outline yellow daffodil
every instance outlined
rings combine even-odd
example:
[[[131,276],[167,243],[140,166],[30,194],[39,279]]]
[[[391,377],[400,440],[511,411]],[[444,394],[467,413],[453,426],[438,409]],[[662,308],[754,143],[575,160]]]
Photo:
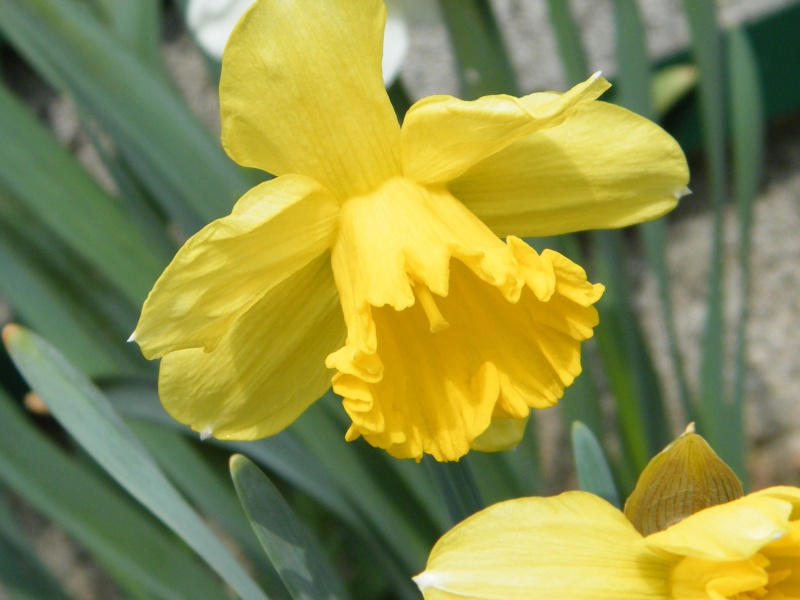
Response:
[[[585,492],[570,492],[551,498],[524,498],[497,504],[463,521],[439,540],[431,553],[426,571],[414,578],[427,600],[756,600],[800,599],[800,489],[793,487],[775,487],[705,509],[657,533],[642,537],[620,511],[598,497]]]
[[[609,84],[597,75],[564,94],[539,93],[519,98],[499,95],[468,102],[445,96],[424,97],[408,111],[401,130],[383,86],[380,60],[386,10],[380,0],[261,0],[246,13],[233,32],[224,54],[220,88],[223,145],[234,161],[278,176],[243,195],[230,215],[215,221],[189,239],[152,289],[133,337],[147,358],[163,357],[159,385],[162,402],[175,419],[218,438],[252,439],[275,434],[291,423],[332,384],[352,421],[347,440],[360,437],[398,457],[458,459],[495,419],[525,419],[530,409],[552,406],[580,371],[580,342],[591,336],[602,286],[589,283],[582,268],[553,251],[536,252],[517,236],[540,236],[593,228],[619,227],[661,216],[675,206],[689,179],[684,156],[675,141],[657,126],[621,108],[595,101]]]

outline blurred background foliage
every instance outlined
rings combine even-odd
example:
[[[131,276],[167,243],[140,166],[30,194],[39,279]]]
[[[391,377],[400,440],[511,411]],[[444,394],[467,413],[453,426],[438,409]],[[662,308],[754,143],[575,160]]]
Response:
[[[239,168],[225,156],[217,139],[188,106],[162,59],[164,20],[179,28],[185,5],[149,0],[14,0],[0,2],[3,77],[0,86],[0,296],[8,312],[0,318],[26,327],[6,333],[8,352],[0,363],[0,598],[78,598],[83,592],[44,562],[31,533],[31,522],[54,522],[90,560],[103,597],[158,598],[417,598],[410,576],[420,571],[435,540],[457,520],[490,502],[581,486],[617,503],[628,495],[641,468],[690,420],[747,484],[744,429],[746,301],[732,322],[723,318],[725,207],[734,206],[739,238],[739,294],[746,298],[750,284],[749,244],[753,205],[762,178],[765,124],[800,107],[800,53],[792,42],[800,28],[800,6],[794,4],[730,30],[721,29],[711,0],[685,0],[682,5],[691,33],[691,46],[659,63],[649,62],[641,15],[636,0],[613,0],[617,71],[609,74],[615,86],[606,98],[662,123],[704,168],[707,208],[712,214],[712,249],[702,353],[698,364],[685,364],[678,347],[666,255],[666,219],[627,231],[608,231],[532,241],[534,247],[555,247],[578,261],[608,289],[599,307],[602,323],[585,352],[584,373],[569,390],[556,413],[571,434],[575,470],[549,475],[543,467],[542,452],[567,453],[568,447],[543,447],[536,435],[558,423],[532,418],[526,438],[514,452],[471,455],[457,464],[442,465],[395,460],[360,441],[345,444],[346,416],[330,392],[287,431],[253,443],[203,442],[164,413],[156,394],[157,365],[145,361],[127,340],[147,292],[182,240],[228,210],[260,175]],[[489,0],[438,0],[438,10],[448,30],[464,99],[492,93],[523,94]],[[681,405],[669,407],[632,299],[634,280],[625,254],[636,243],[657,280],[671,372]],[[572,85],[590,75],[583,40],[567,1],[546,0],[566,81]],[[74,148],[63,147],[40,99],[66,98],[77,114],[82,135],[103,169],[88,171]],[[400,117],[413,100],[399,79],[388,90]],[[219,61],[204,57],[210,79],[218,78]]]

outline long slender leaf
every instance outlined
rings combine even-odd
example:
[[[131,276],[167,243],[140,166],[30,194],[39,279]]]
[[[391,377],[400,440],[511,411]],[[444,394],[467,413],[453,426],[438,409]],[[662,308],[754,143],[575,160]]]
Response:
[[[619,64],[617,101],[621,105],[649,119],[656,119],[656,102],[653,97],[654,84],[652,83],[643,24],[636,2],[632,0],[614,0],[616,30],[616,56]],[[656,277],[663,317],[662,321],[669,345],[669,354],[678,392],[687,420],[694,420],[694,412],[678,343],[667,260],[667,219],[658,219],[638,227],[648,261]]]
[[[447,24],[450,38],[456,57],[459,79],[465,99],[473,99],[483,95],[502,93],[518,95],[518,88],[514,72],[489,0],[440,0],[439,4]]]
[[[308,534],[277,490],[258,467],[242,455],[234,455],[230,462],[230,470],[238,494],[247,515],[258,538],[294,600],[327,600],[346,599],[348,596],[340,579],[323,554],[317,541]]]
[[[92,0],[102,15],[103,19],[116,37],[153,70],[157,71],[163,68],[160,51],[160,19],[162,7],[159,0]]]
[[[277,597],[286,593],[271,564],[267,561],[249,524],[241,510],[241,506],[229,481],[223,482],[187,437],[171,428],[167,428],[142,421],[129,423],[130,428],[144,444],[173,482],[195,506],[222,528],[247,554],[259,576],[258,580],[270,597]]]
[[[93,376],[108,376],[131,372],[130,361],[125,351],[108,333],[97,315],[55,277],[53,271],[36,256],[33,249],[4,224],[0,218],[0,292],[19,318],[51,336],[57,346],[72,356],[81,370]]]
[[[6,499],[0,489],[0,581],[12,600],[27,600],[40,599],[67,600],[68,596],[54,576],[39,559],[23,532],[17,527],[15,516],[7,505]]]
[[[146,517],[131,500],[85,465],[69,457],[29,423],[4,393],[0,390],[0,476],[7,485],[39,511],[65,529],[111,573],[118,577],[134,580],[157,597],[178,600],[184,598],[226,598],[219,586],[175,538],[170,537],[152,520]]]
[[[659,383],[652,361],[641,330],[630,302],[632,296],[625,268],[622,238],[618,231],[593,232],[591,237],[599,270],[599,278],[607,288],[597,307],[602,316],[600,324],[596,330],[598,349],[610,387],[617,403],[617,417],[620,424],[620,431],[628,458],[633,460],[636,472],[640,472],[654,455],[669,441],[669,431]]]
[[[420,511],[402,510],[388,514],[384,508],[386,504],[383,491],[375,491],[375,477],[385,478],[385,469],[378,474],[352,466],[352,448],[342,443],[341,431],[322,418],[313,416],[315,411],[324,410],[323,406],[313,406],[307,414],[288,430],[272,437],[252,442],[238,442],[208,441],[227,450],[242,453],[312,498],[357,533],[374,552],[375,561],[395,583],[395,592],[402,598],[416,598],[417,592],[407,575],[421,568],[434,539],[422,539],[406,521],[407,515],[413,511],[415,524],[427,522],[418,518]],[[184,428],[169,417],[160,405],[154,384],[148,382],[125,381],[105,388],[116,408],[130,418],[143,419],[167,426]],[[320,443],[311,449],[299,442],[294,433],[301,426]],[[445,531],[446,524],[431,531]],[[377,454],[368,448],[370,457]],[[416,466],[408,464],[403,468],[410,469]],[[298,424],[308,420],[312,419],[305,425]],[[335,473],[346,473],[338,478]]]
[[[731,31],[728,37],[728,73],[731,116],[731,130],[733,150],[733,181],[739,228],[739,249],[738,262],[741,275],[740,294],[742,301],[736,324],[734,368],[735,378],[730,411],[726,412],[729,430],[743,432],[743,406],[747,371],[746,358],[748,307],[751,283],[750,253],[751,249],[751,229],[753,217],[753,207],[762,177],[765,140],[763,103],[761,95],[761,84],[753,49],[743,28],[739,27]],[[742,442],[734,451],[738,451],[731,464],[746,486],[745,448]]]
[[[611,471],[600,444],[589,428],[578,421],[572,424],[571,435],[571,440],[577,475],[580,489],[598,495],[619,508],[622,507]]]
[[[170,257],[154,253],[148,241],[131,223],[121,204],[102,189],[67,151],[61,147],[53,135],[38,123],[33,116],[0,84],[0,137],[15,142],[0,145],[0,185],[26,206],[54,231],[72,248],[121,290],[133,305],[140,304]]]
[[[320,464],[306,448],[288,431],[268,438],[252,442],[225,442],[212,439],[207,441],[231,451],[244,454],[310,496],[359,533],[366,533],[366,525],[354,509],[351,500],[343,494],[340,484],[333,475],[331,470]],[[154,382],[130,379],[110,383],[103,389],[116,409],[128,419],[137,419],[188,431],[167,414],[160,403]]]
[[[191,114],[173,89],[109,33],[84,4],[71,0],[29,0],[25,2],[0,2],[0,28],[12,44],[51,84],[70,93],[80,107],[100,122],[170,215],[188,233],[192,233],[208,222],[228,212],[234,200],[250,186],[251,182],[224,154],[220,146]]]
[[[730,398],[725,391],[725,351],[723,305],[724,258],[723,254],[724,232],[724,217],[727,171],[725,149],[726,97],[724,83],[724,62],[721,33],[717,24],[714,3],[710,0],[684,0],[683,4],[691,30],[693,52],[700,74],[700,99],[704,154],[707,167],[713,224],[708,296],[706,300],[707,314],[703,342],[700,372],[701,387],[699,421],[711,444],[717,452],[741,477],[743,473],[740,460],[743,431],[730,429],[724,415],[731,409]]]
[[[464,460],[451,463],[441,463],[429,457],[424,457],[427,465],[448,509],[453,526],[485,507],[484,503],[469,464]]]
[[[343,443],[344,430],[325,408],[322,399],[310,408],[292,427],[292,431],[328,470],[336,473],[346,481],[343,491],[384,541],[395,550],[398,558],[404,561],[407,569],[413,570],[423,565],[432,541],[429,531],[424,526],[425,521],[417,517],[411,521],[406,515],[407,506],[400,503],[387,488],[386,484],[378,481],[378,464],[372,456],[374,452],[373,448]],[[335,400],[331,395],[327,400]]]
[[[16,326],[7,326],[3,332],[4,341],[16,366],[59,421],[93,458],[132,495],[181,537],[243,598],[264,600],[265,596],[227,549],[166,478],[114,410],[108,400],[49,344],[34,334]]]
[[[590,74],[588,70],[588,62],[582,42],[581,33],[571,11],[570,3],[562,0],[548,0],[547,3],[550,20],[555,32],[560,55],[567,80],[568,85],[574,85],[586,79]]]

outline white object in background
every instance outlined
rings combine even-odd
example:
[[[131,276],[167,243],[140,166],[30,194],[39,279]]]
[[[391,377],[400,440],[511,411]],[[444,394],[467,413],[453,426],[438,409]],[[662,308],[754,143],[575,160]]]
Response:
[[[211,57],[220,60],[226,43],[235,24],[248,7],[253,4],[253,0],[189,0],[186,12],[187,25],[199,46]],[[384,41],[383,72],[385,85],[389,86],[397,77],[409,47],[409,34],[401,0],[388,0],[387,5],[387,21]]]

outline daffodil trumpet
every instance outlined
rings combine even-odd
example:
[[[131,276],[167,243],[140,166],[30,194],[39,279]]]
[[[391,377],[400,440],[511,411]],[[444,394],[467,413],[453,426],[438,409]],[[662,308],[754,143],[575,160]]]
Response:
[[[679,145],[658,126],[623,109],[596,100],[610,85],[598,74],[565,93],[537,93],[518,98],[498,94],[469,102],[442,95],[416,101],[399,126],[383,85],[380,65],[386,8],[376,0],[261,0],[248,10],[233,31],[223,57],[220,92],[223,147],[236,162],[277,176],[245,193],[230,213],[188,239],[151,290],[133,336],[148,359],[162,358],[158,391],[169,414],[198,431],[223,439],[253,439],[273,435],[289,425],[332,384],[352,422],[345,439],[363,438],[396,457],[420,459],[426,452],[442,462],[461,458],[494,422],[524,421],[531,409],[552,406],[580,372],[580,348],[599,320],[594,305],[604,288],[589,282],[583,269],[555,251],[536,252],[520,238],[589,229],[620,227],[658,217],[672,209],[686,189],[688,170]],[[514,444],[523,428],[502,426],[512,439],[490,433],[484,447],[496,449]]]

